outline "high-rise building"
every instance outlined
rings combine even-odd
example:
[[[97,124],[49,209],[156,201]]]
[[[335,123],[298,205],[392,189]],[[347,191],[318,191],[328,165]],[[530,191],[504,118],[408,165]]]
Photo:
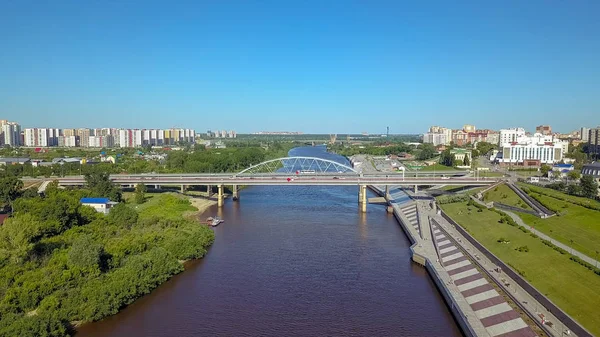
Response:
[[[552,134],[552,130],[551,126],[547,125],[540,125],[536,127],[536,133],[538,133],[544,135],[550,135]]]
[[[582,127],[580,131],[580,135],[582,142],[588,142],[589,138],[589,136],[590,128]]]
[[[423,143],[430,143],[435,146],[440,145],[449,145],[452,140],[452,131],[451,129],[438,126],[431,126],[428,131],[428,132],[423,135]]]
[[[549,164],[556,163],[562,160],[564,155],[568,149],[568,141],[563,141],[556,139],[551,135],[545,135],[537,133],[532,136],[521,135],[515,138],[512,137],[513,133],[508,137],[504,138],[509,140],[501,144],[502,151],[498,158],[498,162],[503,165],[539,166],[541,164]]]
[[[76,130],[76,134],[79,138],[79,142],[78,146],[84,147],[88,147],[89,145],[89,138],[92,134],[92,130],[88,128],[81,128]]]
[[[588,144],[589,152],[592,156],[594,159],[598,159],[600,155],[600,125],[599,127],[590,129],[588,133]]]
[[[21,146],[21,128],[19,124],[12,122],[7,122],[2,125],[2,130],[4,142],[3,145],[12,146]]]

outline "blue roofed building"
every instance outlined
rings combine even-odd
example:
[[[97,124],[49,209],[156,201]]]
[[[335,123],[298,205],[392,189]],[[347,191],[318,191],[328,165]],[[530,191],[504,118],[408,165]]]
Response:
[[[98,213],[108,214],[113,205],[119,204],[117,202],[113,202],[108,198],[81,198],[80,203],[85,206],[89,206],[95,209]]]
[[[554,164],[551,171],[549,171],[549,177],[552,178],[558,179],[565,178],[567,177],[568,173],[574,170],[574,165],[570,164]]]

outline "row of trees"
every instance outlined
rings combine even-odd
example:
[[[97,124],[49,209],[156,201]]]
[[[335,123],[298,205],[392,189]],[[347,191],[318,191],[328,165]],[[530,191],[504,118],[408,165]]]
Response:
[[[568,184],[562,181],[546,185],[545,187],[551,188],[571,195],[579,196],[588,198],[592,199],[596,199],[598,195],[598,184],[592,176],[585,175],[580,177],[578,182],[575,180]],[[569,173],[571,176],[576,177],[579,175],[576,171],[571,171],[575,173]]]
[[[73,332],[69,321],[94,321],[115,313],[124,306],[150,291],[173,275],[184,270],[180,261],[202,257],[214,238],[213,232],[205,226],[183,218],[181,209],[193,209],[188,201],[169,194],[161,195],[153,205],[149,205],[152,216],[141,216],[135,209],[124,203],[116,204],[107,217],[79,203],[81,197],[104,195],[113,189],[104,173],[88,176],[86,189],[61,190],[54,184],[49,185],[44,196],[34,194],[22,195],[12,200],[13,214],[0,228],[0,336],[68,336]],[[139,191],[143,198],[143,186]]]

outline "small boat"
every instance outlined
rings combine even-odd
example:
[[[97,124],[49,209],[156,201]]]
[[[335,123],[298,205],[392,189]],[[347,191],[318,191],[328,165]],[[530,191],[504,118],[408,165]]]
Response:
[[[206,220],[209,222],[210,227],[215,227],[219,225],[221,223],[225,221],[217,216],[215,218],[211,217]]]

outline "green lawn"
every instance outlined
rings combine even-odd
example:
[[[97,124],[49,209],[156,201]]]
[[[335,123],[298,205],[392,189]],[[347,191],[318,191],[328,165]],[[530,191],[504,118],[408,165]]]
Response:
[[[141,219],[148,218],[155,216],[159,216],[169,218],[181,218],[181,216],[187,212],[191,212],[196,211],[196,208],[192,206],[186,197],[172,193],[164,192],[166,193],[146,193],[146,201],[142,204],[135,204],[133,193],[124,193],[124,197],[131,205],[134,208],[139,212],[139,216]]]
[[[536,171],[521,170],[517,170],[514,172],[516,172],[518,176],[526,178],[528,177],[535,176],[540,176],[540,172]]]
[[[436,164],[428,166],[425,166],[421,169],[418,171],[428,171],[426,172],[435,171],[450,171],[459,170],[455,168],[443,165],[436,163]]]
[[[535,238],[507,224],[497,223],[500,217],[497,213],[487,210],[478,213],[475,207],[468,207],[466,203],[445,204],[441,206],[451,217],[465,228],[481,243],[506,263],[510,263],[516,269],[522,272],[527,280],[591,332],[600,336],[600,321],[598,317],[597,309],[600,302],[600,277],[584,267],[574,262],[569,260],[569,255],[563,255],[542,243],[539,238]],[[520,252],[515,249],[526,245],[530,252]],[[497,243],[500,238],[506,239],[509,243]]]
[[[531,209],[522,199],[507,186],[504,184],[502,184],[484,194],[484,201],[488,202],[493,201],[502,203],[508,205],[518,207],[525,209]]]
[[[600,250],[600,212],[549,197],[545,196],[538,196],[542,203],[553,208],[561,209],[560,215],[545,219],[541,219],[532,215],[526,214],[519,214],[520,217],[528,224],[557,240],[593,258],[597,258],[596,252]]]
[[[480,171],[476,174],[480,177],[503,177],[504,175],[505,174],[501,172],[485,171]]]

